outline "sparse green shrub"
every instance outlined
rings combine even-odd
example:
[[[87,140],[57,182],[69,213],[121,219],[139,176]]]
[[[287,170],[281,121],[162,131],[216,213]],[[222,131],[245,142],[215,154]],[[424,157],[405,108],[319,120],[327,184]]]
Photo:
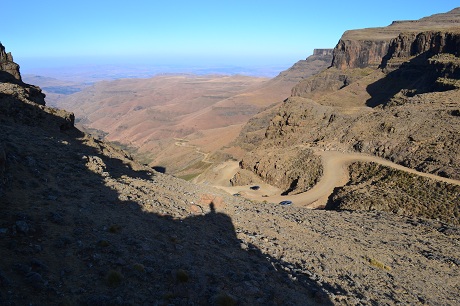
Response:
[[[121,226],[117,224],[114,224],[110,226],[108,230],[111,233],[118,233],[120,232],[122,228]]]
[[[143,265],[139,263],[135,263],[133,266],[133,269],[136,271],[143,273],[145,273],[145,269],[144,265]]]
[[[391,271],[391,268],[388,266],[387,266],[381,262],[373,258],[368,258],[368,262],[373,266],[380,269],[385,270]]]
[[[455,225],[460,224],[459,212],[460,208],[460,187],[455,185],[408,173],[385,166],[372,163],[357,162],[350,165],[350,181],[344,186],[337,189],[330,199],[326,209],[376,210],[391,212],[401,215],[437,219]]]
[[[182,269],[178,269],[176,272],[176,278],[178,282],[183,283],[187,282],[189,281],[189,277],[188,273],[184,270]]]
[[[97,244],[99,247],[106,247],[110,246],[110,243],[106,240],[99,240]]]
[[[213,304],[219,306],[233,306],[237,304],[236,299],[228,294],[226,293],[221,293],[213,297]]]
[[[115,270],[111,270],[107,273],[106,278],[107,284],[111,287],[116,287],[120,285],[124,277],[123,276],[121,272]]]

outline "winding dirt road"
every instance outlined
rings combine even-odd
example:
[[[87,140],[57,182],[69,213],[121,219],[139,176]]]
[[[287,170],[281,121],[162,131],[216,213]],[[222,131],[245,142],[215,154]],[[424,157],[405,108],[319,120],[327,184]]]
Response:
[[[344,186],[349,181],[348,165],[354,162],[373,162],[409,173],[456,185],[460,185],[460,181],[446,178],[426,173],[420,172],[410,168],[405,167],[379,157],[357,153],[346,153],[335,151],[316,151],[315,154],[321,156],[323,167],[323,175],[318,183],[312,189],[300,194],[285,196],[281,196],[281,190],[267,184],[261,184],[259,190],[255,191],[250,189],[250,186],[243,186],[227,187],[220,185],[215,186],[233,194],[238,193],[247,198],[261,201],[276,202],[287,200],[293,201],[293,205],[311,208],[317,208],[324,207],[328,198],[336,187]],[[225,171],[222,180],[229,179],[236,173],[237,169],[233,164],[228,164],[234,171]]]
[[[174,138],[175,142],[176,140],[175,145],[181,147],[185,147],[194,149],[196,153],[203,155],[202,163],[203,162],[213,164],[213,162],[208,160],[209,154],[209,153],[202,152],[198,146],[186,144],[190,141],[189,140],[178,138]]]

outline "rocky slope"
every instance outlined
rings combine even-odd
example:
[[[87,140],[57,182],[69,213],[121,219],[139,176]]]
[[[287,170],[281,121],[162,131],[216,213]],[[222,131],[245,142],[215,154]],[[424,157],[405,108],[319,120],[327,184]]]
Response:
[[[247,201],[206,186],[198,186],[155,171],[134,161],[129,155],[74,128],[71,113],[56,110],[30,100],[26,86],[1,81],[0,93],[0,257],[0,305],[336,305],[415,304],[419,303],[451,305],[458,304],[460,229],[444,223],[377,212],[349,212],[317,211]]]
[[[356,163],[349,166],[350,180],[343,188],[337,188],[329,200],[326,209],[345,209],[352,210],[361,209],[387,211],[402,215],[413,216],[422,216],[426,218],[439,219],[452,224],[460,225],[460,186],[435,181],[379,165]]]
[[[305,59],[297,62],[289,69],[280,73],[277,77],[270,81],[269,83],[275,83],[284,80],[289,80],[292,85],[290,88],[302,81],[307,80],[328,68],[332,62],[332,49],[315,49],[312,55]],[[234,143],[235,146],[240,147],[247,151],[251,151],[253,149],[263,140],[265,131],[269,124],[271,119],[276,113],[282,101],[270,106],[255,115],[249,119],[248,124],[245,124]]]
[[[459,27],[455,27],[460,20],[459,8],[445,14],[437,15],[414,22],[398,22],[386,28],[357,30],[345,33],[335,49],[332,67],[310,78],[303,80],[293,88],[291,97],[287,99],[272,117],[263,138],[253,150],[244,157],[241,163],[244,169],[252,170],[267,182],[280,188],[285,188],[290,182],[281,182],[275,178],[296,170],[292,165],[304,164],[305,173],[290,180],[291,185],[298,181],[311,181],[321,171],[315,161],[310,168],[306,165],[316,156],[300,154],[295,161],[289,152],[292,147],[313,146],[321,150],[334,150],[366,153],[386,158],[394,162],[422,171],[456,179],[460,178],[460,156],[457,148],[460,144],[459,99]],[[439,203],[426,199],[420,202],[435,210]],[[312,186],[307,184],[291,192],[296,193],[307,190]],[[270,151],[276,152],[276,160],[267,160]],[[452,210],[443,219],[452,221]],[[370,209],[368,205],[361,205],[359,209]],[[356,188],[348,188],[349,192],[358,192]],[[242,130],[251,130],[250,125]],[[460,219],[455,216],[454,224]],[[363,186],[361,192],[367,188]]]

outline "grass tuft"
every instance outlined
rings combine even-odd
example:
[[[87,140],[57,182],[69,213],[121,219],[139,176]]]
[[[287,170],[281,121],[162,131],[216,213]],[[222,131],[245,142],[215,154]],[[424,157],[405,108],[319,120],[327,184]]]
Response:
[[[213,298],[214,300],[214,304],[218,306],[233,306],[237,304],[237,302],[235,298],[226,293],[220,293]]]
[[[121,272],[114,270],[110,270],[107,274],[106,278],[107,284],[111,287],[116,287],[120,285],[124,277],[123,276],[121,273]]]
[[[186,271],[182,269],[178,269],[176,272],[176,278],[178,282],[183,283],[188,282],[189,280],[189,275]]]
[[[369,261],[370,265],[380,269],[385,270],[391,271],[391,267],[387,266],[381,262],[373,258],[368,258],[368,263]]]
[[[99,247],[105,247],[103,248],[110,246],[110,243],[106,240],[99,240],[97,244]]]
[[[144,265],[139,263],[135,263],[133,266],[133,269],[136,271],[143,273],[145,273],[145,269]]]
[[[108,230],[111,233],[118,233],[120,232],[122,228],[121,226],[117,224],[114,224],[110,226]]]

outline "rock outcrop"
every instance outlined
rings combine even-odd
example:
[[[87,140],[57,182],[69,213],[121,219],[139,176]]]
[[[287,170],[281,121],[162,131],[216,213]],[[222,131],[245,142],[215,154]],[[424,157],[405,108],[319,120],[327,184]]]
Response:
[[[14,62],[11,53],[6,53],[4,46],[0,44],[0,113],[4,115],[12,120],[33,126],[38,126],[56,128],[63,130],[69,129],[74,127],[74,114],[68,112],[48,107],[45,104],[45,96],[39,87],[27,84],[22,81],[19,69],[19,65]]]
[[[309,56],[305,60],[301,60],[297,62],[290,68],[282,72],[270,82],[275,82],[288,80],[294,84],[291,87],[303,81],[311,80],[313,76],[325,71],[332,64],[332,59],[333,49],[314,49],[313,55]],[[235,143],[239,146],[248,151],[250,151],[260,144],[264,137],[265,131],[269,125],[271,120],[276,114],[281,102],[260,112],[251,118],[240,133]],[[337,88],[343,85],[343,81],[342,84],[337,85]],[[297,94],[291,92],[292,96]],[[314,84],[318,84],[322,82],[317,82]],[[311,90],[311,88],[306,90]],[[304,91],[303,89],[299,91]]]
[[[452,28],[459,24],[460,16],[460,9],[458,8],[444,14],[439,14],[413,21],[403,21],[395,22],[387,27],[346,31],[338,43],[334,50],[334,57],[332,66],[341,70],[353,68],[377,67],[381,65],[383,59],[390,53],[395,53],[402,51],[400,56],[404,57],[409,53],[421,53],[429,49],[436,49],[436,53],[444,52],[454,46],[447,36],[446,41],[436,40],[445,35],[440,33],[448,32]],[[405,44],[395,44],[395,39],[402,33],[410,33],[415,37],[409,38],[407,34],[402,35],[406,40],[401,42]],[[419,33],[426,31],[433,31],[433,35],[420,35],[416,43],[414,39]],[[432,36],[437,38],[431,41]],[[447,49],[443,49],[448,45]]]
[[[7,80],[11,80],[12,78],[18,81],[21,81],[21,76],[19,70],[19,65],[17,64],[13,61],[13,57],[11,53],[6,53],[5,48],[0,42],[0,82],[6,81]]]
[[[307,191],[313,187],[318,181],[322,174],[322,168],[319,156],[315,156],[311,150],[303,148],[283,148],[275,149],[273,148],[268,150],[259,150],[254,154],[248,153],[240,164],[240,168],[252,171],[260,177],[266,182],[283,190],[283,194],[295,194]]]
[[[426,31],[428,32],[414,33],[402,33],[390,41],[387,53],[383,56],[380,67],[384,69],[387,68],[394,69],[399,67],[399,65],[393,65],[392,67],[388,67],[388,62],[397,62],[404,61],[413,57],[420,57],[426,59],[439,54],[450,54],[457,57],[460,56],[460,31],[450,31],[446,32],[434,31]]]
[[[365,40],[359,41],[353,40],[341,39],[334,50],[334,54],[333,67],[342,70],[352,68],[379,67],[383,56],[387,53],[390,42],[388,41],[383,41]]]
[[[321,49],[314,49],[313,54],[313,56],[329,57],[333,56],[333,49],[329,48]]]

